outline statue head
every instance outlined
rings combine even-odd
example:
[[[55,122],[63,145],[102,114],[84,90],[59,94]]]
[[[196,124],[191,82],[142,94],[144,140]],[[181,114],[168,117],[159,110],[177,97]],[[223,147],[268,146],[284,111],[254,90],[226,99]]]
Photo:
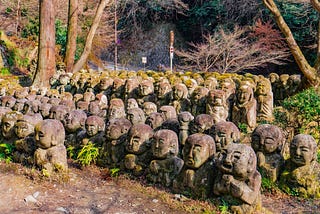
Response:
[[[173,88],[173,96],[174,100],[178,100],[185,99],[188,97],[188,90],[185,84],[179,83],[180,84],[175,84]]]
[[[299,134],[295,136],[291,142],[290,147],[290,158],[291,162],[292,162],[299,167],[302,166],[310,165],[312,162],[317,160],[317,145],[315,140],[311,135],[303,134]]]
[[[118,118],[116,119],[111,120],[107,123],[106,130],[106,137],[110,140],[116,140],[123,136],[127,135],[132,125],[130,121],[126,119],[122,118]]]
[[[159,110],[159,112],[163,114],[165,119],[165,120],[170,119],[175,119],[177,118],[177,114],[175,108],[173,106],[167,105],[163,105],[165,106],[161,106]]]
[[[216,158],[216,163],[218,168],[223,174],[227,174],[232,175],[237,180],[244,181],[251,177],[252,175],[256,170],[257,160],[256,155],[254,151],[250,146],[243,144],[236,144],[232,143],[227,145],[224,149],[222,149],[218,156],[217,160]]]
[[[144,124],[146,119],[145,116],[145,115],[142,109],[140,108],[133,108],[129,110],[128,110],[127,114],[127,118],[133,125],[138,124]]]
[[[179,151],[178,139],[177,135],[174,131],[170,130],[162,129],[163,130],[158,130],[153,136],[152,144],[151,147],[153,156],[158,159],[165,159],[177,156]]]
[[[196,169],[203,165],[205,162],[215,154],[215,143],[212,137],[208,135],[199,133],[195,133],[197,134],[193,134],[188,137],[183,149],[183,156],[184,162],[187,167]]]
[[[13,137],[14,135],[14,126],[18,118],[22,116],[22,113],[16,111],[12,111],[6,114],[2,117],[1,126],[1,132],[3,137],[7,139],[9,139]]]
[[[261,124],[256,127],[251,136],[252,140],[251,144],[253,149],[257,152],[259,151],[266,154],[270,153],[279,152],[281,151],[283,142],[283,135],[279,127],[273,125],[267,124]]]
[[[152,81],[150,80],[143,80],[139,85],[139,94],[142,96],[146,96],[154,93],[154,86]]]
[[[152,139],[154,133],[152,128],[149,126],[145,124],[138,124],[132,126],[129,132],[128,140],[129,140],[128,144],[126,145],[126,149],[128,153],[139,154],[141,154],[145,152],[150,148],[151,144],[151,137]]]
[[[152,113],[157,112],[157,105],[155,103],[151,102],[144,102],[142,107],[144,112],[146,116],[148,116]]]
[[[147,118],[145,123],[150,126],[154,129],[156,129],[160,127],[161,127],[161,126],[165,119],[163,114],[162,113],[154,112],[155,113],[151,113]]]
[[[220,151],[228,145],[228,144],[233,143],[238,143],[240,140],[240,132],[236,125],[234,123],[227,121],[222,121],[217,123],[213,126],[213,130],[212,134],[216,144],[216,150],[219,151]]]
[[[64,126],[67,132],[72,133],[77,131],[78,129],[86,127],[85,126],[85,122],[87,118],[87,117],[86,113],[82,110],[74,110],[67,113],[64,122]]]
[[[104,119],[98,116],[94,115],[87,117],[87,118],[85,122],[85,127],[87,135],[90,137],[94,136],[100,132],[103,132],[105,130],[105,126]]]
[[[246,104],[254,99],[253,90],[249,85],[241,85],[238,89],[236,93],[237,103],[241,105],[245,105]]]
[[[34,133],[34,128],[36,125],[37,124],[42,121],[42,118],[31,115],[19,115],[16,123],[15,124],[14,130],[17,137],[21,139],[26,137]]]
[[[118,98],[113,98],[112,100],[111,98],[110,105],[108,111],[108,116],[109,120],[115,119],[118,118],[125,118],[125,113],[124,104],[122,100]]]
[[[211,115],[207,114],[200,114],[195,117],[194,122],[192,128],[192,133],[204,133],[209,130],[211,129],[214,124],[214,119]]]
[[[35,139],[38,147],[45,149],[51,148],[51,147],[64,144],[65,136],[65,132],[64,128],[62,124],[59,120],[51,119],[47,119],[42,121],[35,126]]]
[[[66,115],[69,110],[68,107],[67,107],[63,105],[55,105],[57,106],[52,106],[49,111],[49,118],[52,119],[56,119],[61,121],[62,123],[64,120]]]

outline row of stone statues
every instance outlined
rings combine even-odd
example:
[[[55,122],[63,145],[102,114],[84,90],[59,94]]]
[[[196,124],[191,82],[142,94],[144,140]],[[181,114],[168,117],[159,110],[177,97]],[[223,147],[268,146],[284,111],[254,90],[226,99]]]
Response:
[[[188,109],[177,108],[173,101],[160,103],[158,95],[146,93],[150,88],[157,88],[158,91],[165,90],[161,83],[168,83],[169,79],[154,83],[151,79],[146,78],[138,82],[137,97],[117,95],[116,78],[106,78],[113,80],[110,94],[107,88],[96,92],[93,87],[84,86],[83,92],[73,94],[65,91],[61,94],[57,90],[18,88],[12,92],[7,91],[0,99],[1,133],[2,141],[15,145],[14,160],[29,165],[36,165],[40,168],[49,172],[67,170],[66,146],[79,151],[90,143],[99,148],[98,165],[111,168],[117,167],[136,176],[146,176],[149,181],[171,188],[176,192],[182,193],[188,190],[198,197],[205,198],[213,195],[230,197],[237,202],[232,208],[235,212],[249,213],[261,207],[260,192],[261,176],[257,169],[266,177],[273,181],[279,181],[291,188],[295,188],[304,197],[320,197],[318,180],[319,172],[316,159],[317,147],[315,140],[309,135],[296,135],[290,145],[290,159],[284,160],[284,138],[282,132],[278,127],[266,124],[257,126],[255,119],[251,114],[258,113],[251,107],[256,105],[256,100],[270,100],[255,94],[263,94],[266,89],[261,82],[269,82],[266,78],[242,77],[240,82],[227,78],[220,81],[220,89],[209,90],[205,87],[196,87],[193,93],[185,93],[185,100],[199,100]],[[250,142],[240,142],[239,123],[246,123],[252,133]],[[233,84],[235,93],[229,100],[225,98],[224,85]],[[186,84],[178,83],[177,87],[185,88]],[[125,82],[134,82],[134,78],[129,78]],[[207,93],[204,97],[199,96],[203,91]],[[252,80],[259,80],[256,85]],[[204,112],[199,110],[202,105]],[[177,90],[172,93],[182,93]]]

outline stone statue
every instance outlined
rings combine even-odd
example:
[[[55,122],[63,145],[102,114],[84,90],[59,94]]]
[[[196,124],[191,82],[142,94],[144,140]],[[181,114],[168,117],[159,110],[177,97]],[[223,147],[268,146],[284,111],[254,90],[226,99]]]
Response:
[[[120,78],[114,78],[113,83],[111,99],[116,98],[123,98],[125,85],[125,80]]]
[[[281,175],[280,182],[285,190],[291,189],[292,190],[299,194],[299,196],[307,198],[307,197],[314,198],[320,198],[320,186],[319,182],[320,176],[320,167],[317,161],[317,145],[315,139],[311,135],[301,134],[297,134],[293,139],[290,145],[290,158],[286,161],[285,170]]]
[[[123,101],[121,99],[117,98],[114,98],[110,100],[110,105],[108,111],[108,119],[111,120],[118,118],[125,118],[126,116],[124,105]]]
[[[65,117],[68,111],[69,111],[68,107],[67,107],[63,105],[55,105],[57,106],[52,106],[49,111],[49,118],[51,119],[55,119],[61,121],[63,123],[64,123]]]
[[[200,133],[209,134],[209,133],[211,129],[214,124],[214,119],[211,115],[207,114],[200,114],[195,117],[193,124],[191,128],[191,132],[194,133]]]
[[[101,154],[99,156],[99,165],[113,167],[120,167],[121,163],[125,156],[126,140],[128,136],[128,133],[132,125],[129,120],[122,118],[118,118],[116,119],[111,120],[107,123],[105,135],[106,135],[106,140],[103,145]]]
[[[136,124],[138,125],[133,125],[130,130],[128,136],[128,142],[126,146],[126,150],[127,154],[124,158],[124,165],[127,170],[131,171],[134,175],[139,176],[137,175],[142,175],[146,169],[149,165],[151,160],[152,160],[152,154],[150,150],[151,146],[151,140],[154,134],[153,129],[149,126],[145,124]]]
[[[167,105],[163,106],[159,109],[160,114],[161,113],[162,113],[165,119],[165,120],[172,119],[177,119],[177,114],[173,106]]]
[[[256,91],[257,105],[257,121],[266,121],[270,122],[273,121],[273,94],[271,84],[269,80],[263,77],[259,79],[259,80]]]
[[[213,77],[209,77],[204,81],[203,86],[209,90],[209,91],[217,89],[218,83],[217,79]]]
[[[145,123],[151,127],[152,127],[153,130],[157,130],[161,128],[162,124],[165,120],[164,115],[162,113],[154,112],[156,113],[151,113],[147,118]]]
[[[210,90],[207,96],[206,109],[206,114],[212,115],[213,119],[214,119],[214,123],[220,122],[222,121],[226,121],[229,115],[229,112],[227,100],[225,92],[221,90]]]
[[[189,112],[182,112],[178,114],[178,120],[180,124],[179,138],[179,142],[182,147],[184,146],[187,139],[190,134],[190,125],[193,120],[194,120],[194,116]]]
[[[257,103],[254,97],[253,90],[249,85],[241,84],[236,93],[236,100],[233,107],[232,114],[232,122],[234,122],[237,126],[241,123],[242,124],[246,124],[247,126],[247,130],[252,132],[256,125],[256,115]]]
[[[98,116],[93,115],[88,117],[87,118],[85,122],[85,131],[79,134],[78,141],[78,146],[82,147],[86,145],[90,142],[96,146],[97,147],[102,146],[102,145],[105,141],[104,133],[105,129],[105,124],[104,119]]]
[[[283,143],[283,135],[280,129],[276,126],[268,124],[261,124],[255,128],[252,134],[252,140],[251,145],[256,153],[257,157],[257,162],[259,170],[263,177],[268,177],[271,181],[275,182],[279,177],[284,165],[284,159],[282,153],[281,154]]]
[[[20,98],[22,99],[16,99],[14,106],[13,105],[12,110],[20,112],[24,111],[23,110],[23,109],[25,102],[29,101],[28,100],[24,98]]]
[[[125,85],[124,95],[124,99],[125,103],[126,103],[128,99],[132,98],[136,99],[138,98],[139,88],[139,81],[135,78],[130,78],[132,79],[127,79]]]
[[[228,144],[233,143],[239,143],[240,139],[240,134],[241,134],[239,130],[235,124],[231,122],[227,121],[223,122],[224,121],[216,123],[213,127],[213,129],[211,132],[213,138],[214,138],[216,146],[216,151],[219,152],[227,146]]]
[[[33,165],[34,163],[34,153],[36,149],[36,144],[34,138],[34,129],[35,125],[41,121],[43,119],[40,117],[36,117],[29,115],[19,115],[16,124],[15,122],[14,130],[16,135],[18,139],[14,142],[15,147],[15,151],[13,155],[13,160],[16,162],[22,163],[26,165]]]
[[[225,93],[228,105],[229,113],[229,118],[228,116],[229,121],[231,120],[232,116],[232,109],[234,104],[235,96],[236,86],[234,81],[230,78],[225,78],[221,80],[220,79],[219,88],[219,89],[223,90]]]
[[[64,128],[62,124],[59,120],[51,119],[46,119],[39,123],[35,127],[35,137],[37,148],[34,155],[36,165],[42,170],[46,170],[49,175],[53,172],[57,171],[58,172],[66,171],[68,169],[67,160],[67,154],[65,146],[64,147],[65,132]]]
[[[15,104],[16,100],[17,99],[12,96],[3,96],[0,98],[1,102],[1,106],[10,108],[12,109]]]
[[[179,84],[175,84],[173,88],[173,99],[170,104],[171,105],[175,108],[177,113],[179,113],[183,111],[190,111],[191,109],[191,103],[188,98],[188,90],[186,86],[184,84],[180,83]]]
[[[157,107],[159,108],[164,105],[169,105],[170,101],[171,103],[172,95],[172,88],[170,84],[171,83],[165,82],[160,82],[159,85],[159,87],[157,95]]]
[[[126,107],[126,111],[127,113],[130,109],[137,108],[139,107],[137,102],[136,99],[132,98],[129,98],[126,103],[125,109]]]
[[[146,117],[147,117],[152,113],[157,112],[157,105],[155,103],[151,102],[147,102],[143,103],[143,104],[142,108],[144,112]]]
[[[3,116],[2,118],[1,125],[1,142],[4,143],[13,144],[17,139],[17,137],[14,131],[14,126],[18,118],[22,116],[22,113],[15,111],[11,111]]]
[[[152,81],[150,80],[143,80],[139,85],[139,96],[137,100],[139,107],[142,107],[143,103],[146,102],[152,102],[156,103],[156,95],[154,93],[154,86]]]
[[[256,169],[256,156],[253,150],[250,146],[243,144],[238,144],[230,143],[218,154],[218,158],[216,160],[216,165],[218,170],[216,177],[214,181],[214,185],[213,190],[215,195],[220,195],[227,196],[226,201],[230,195],[232,200],[228,201],[231,205],[231,209],[232,213],[242,213],[240,214],[254,213],[261,209],[261,199],[260,195],[261,177],[260,173]]]
[[[77,139],[79,138],[78,134],[83,133],[85,130],[85,124],[87,117],[86,113],[82,110],[74,110],[67,113],[64,121],[64,125],[66,133],[65,144],[67,147],[70,146],[77,147]]]
[[[88,110],[88,115],[94,115],[104,118],[106,118],[107,114],[107,109],[102,109],[100,106],[100,101],[98,100],[94,100],[89,103]]]
[[[133,125],[140,124],[144,124],[146,119],[145,116],[144,111],[140,108],[133,108],[129,110],[128,110],[127,114],[127,118],[132,124]]]
[[[191,113],[195,116],[201,114],[205,114],[206,110],[206,97],[209,92],[210,91],[206,88],[201,86],[198,86],[193,92],[190,99],[192,104],[191,111]]]
[[[52,106],[51,104],[47,103],[42,103],[39,107],[39,113],[42,115],[43,119],[49,119],[50,111],[50,110]]]
[[[212,137],[206,134],[196,133],[197,134],[190,135],[187,140],[183,149],[183,154],[184,166],[181,172],[178,176],[173,183],[173,189],[176,191],[181,193],[187,190],[189,190],[193,196],[204,199],[208,198],[212,192],[214,176],[214,168],[212,159],[215,153],[215,143]]]
[[[151,148],[154,159],[151,162],[149,166],[149,172],[147,178],[151,181],[155,183],[159,183],[167,187],[171,186],[173,181],[180,172],[184,164],[183,160],[177,157],[179,151],[178,138],[176,133],[170,130],[163,129],[158,131],[154,134],[152,143]]]

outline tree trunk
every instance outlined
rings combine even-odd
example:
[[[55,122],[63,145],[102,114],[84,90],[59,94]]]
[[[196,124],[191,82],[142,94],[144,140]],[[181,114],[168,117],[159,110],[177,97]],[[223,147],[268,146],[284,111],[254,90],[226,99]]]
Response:
[[[69,0],[68,20],[68,27],[67,40],[65,57],[66,71],[67,72],[72,72],[73,67],[75,59],[76,48],[77,30],[78,10],[78,0]]]
[[[55,63],[55,0],[40,0],[40,9],[39,16],[40,22],[39,37],[39,41],[38,48],[39,46],[38,57],[38,61],[37,70],[33,80],[33,85],[40,87],[48,87],[50,86],[49,82],[50,78],[54,75],[56,66]]]
[[[96,31],[99,25],[100,20],[102,16],[104,9],[109,2],[111,0],[100,0],[93,22],[91,26],[88,34],[86,40],[85,46],[82,54],[80,58],[74,66],[73,69],[73,73],[78,71],[83,68],[91,51],[92,46],[92,42]]]
[[[317,70],[309,64],[295,40],[291,31],[288,25],[287,25],[280,12],[273,0],[263,0],[263,1],[265,5],[271,12],[273,14],[277,24],[280,29],[284,35],[286,39],[288,45],[293,56],[301,71],[304,75],[310,85],[314,86],[318,86],[320,82],[320,81]]]

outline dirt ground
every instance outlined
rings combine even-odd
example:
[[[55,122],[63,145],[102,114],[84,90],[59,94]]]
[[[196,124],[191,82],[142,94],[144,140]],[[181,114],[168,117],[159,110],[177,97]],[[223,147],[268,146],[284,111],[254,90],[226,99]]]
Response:
[[[17,214],[34,213],[73,213],[78,214],[123,213],[185,213],[219,213],[218,209],[212,203],[193,200],[161,190],[155,188],[147,185],[142,185],[141,182],[131,180],[123,176],[112,178],[105,171],[95,167],[86,168],[81,170],[71,166],[68,175],[57,176],[50,179],[41,177],[37,171],[38,170],[25,168],[18,164],[0,162],[0,214],[13,213]],[[319,212],[320,205],[319,200],[307,200],[294,198],[283,194],[262,194],[263,206],[271,213],[315,213]]]

